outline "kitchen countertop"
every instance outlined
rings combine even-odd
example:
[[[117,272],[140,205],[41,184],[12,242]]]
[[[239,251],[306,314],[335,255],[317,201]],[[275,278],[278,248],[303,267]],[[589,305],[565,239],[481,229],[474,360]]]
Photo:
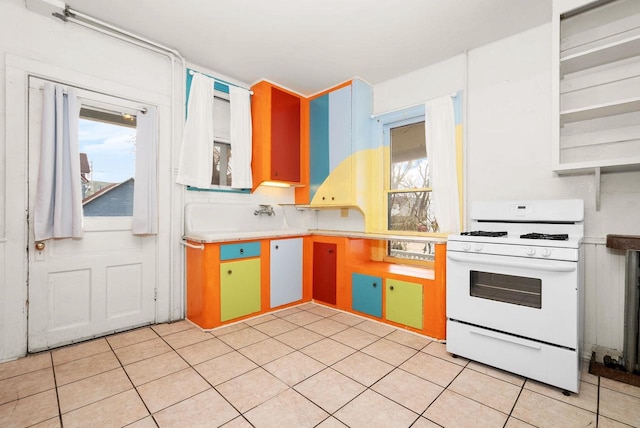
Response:
[[[631,250],[640,251],[640,236],[628,235],[611,235],[607,235],[606,243],[606,247],[617,249],[627,250]]]
[[[263,239],[273,239],[298,236],[307,236],[311,235],[330,236],[383,240],[404,240],[416,242],[423,242],[446,243],[447,237],[412,236],[377,233],[369,233],[353,231],[320,230],[316,229],[311,230],[299,229],[284,229],[282,230],[220,232],[214,231],[192,232],[188,235],[183,236],[183,240],[205,244],[208,243],[215,243]]]

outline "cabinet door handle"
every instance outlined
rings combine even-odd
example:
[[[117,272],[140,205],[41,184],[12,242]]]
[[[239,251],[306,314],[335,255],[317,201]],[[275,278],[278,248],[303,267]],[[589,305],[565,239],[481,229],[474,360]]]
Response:
[[[395,287],[391,286],[388,288],[392,291],[395,289],[393,288]]]
[[[374,289],[376,286],[377,288],[377,284],[375,281],[373,284]]]
[[[331,199],[332,201],[335,200],[335,197],[332,196]]]
[[[329,249],[328,252],[330,254],[334,253],[333,252],[333,249]]]
[[[327,199],[323,196],[322,199],[323,200]]]
[[[242,249],[239,250],[240,254],[244,254],[244,249],[240,248]]]
[[[280,248],[279,247],[277,244],[275,247],[276,250]]]
[[[228,275],[230,275],[232,274],[232,270],[228,270],[227,274],[228,272]]]

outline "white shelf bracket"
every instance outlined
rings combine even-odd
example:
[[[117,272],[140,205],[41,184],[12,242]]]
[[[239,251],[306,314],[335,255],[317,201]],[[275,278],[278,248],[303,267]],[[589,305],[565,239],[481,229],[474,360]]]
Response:
[[[597,212],[600,211],[601,199],[601,168],[596,166],[595,171],[595,209]]]

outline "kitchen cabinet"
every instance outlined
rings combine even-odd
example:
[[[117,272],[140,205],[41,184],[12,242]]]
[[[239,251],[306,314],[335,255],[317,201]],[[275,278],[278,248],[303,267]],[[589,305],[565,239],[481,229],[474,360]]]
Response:
[[[302,118],[306,101],[299,96],[263,80],[251,88],[254,92],[252,99],[252,142],[253,158],[252,162],[253,184],[254,190],[262,183],[270,181],[284,182],[293,185],[301,185],[301,145],[307,134],[307,130],[302,127]]]
[[[270,307],[273,308],[286,304],[298,301],[302,299],[302,266],[303,238],[293,238],[291,239],[270,240]]]
[[[330,304],[336,305],[337,277],[337,246],[335,243],[317,242],[313,242],[313,264],[312,269],[313,299]]]
[[[260,245],[259,241],[250,243],[228,244],[220,246],[220,321],[222,322],[259,312],[261,308],[261,278]]]
[[[423,285],[416,283],[393,279],[385,279],[385,318],[390,321],[409,326],[419,329],[423,329]]]
[[[380,277],[356,273],[352,273],[352,309],[356,311],[380,318],[382,317],[382,278]]]
[[[361,176],[355,171],[356,163],[353,156],[356,151],[370,144],[371,87],[358,80],[353,80],[350,84],[338,88],[311,100],[309,107],[309,146],[310,156],[309,160],[310,204],[317,206],[343,206],[356,205],[356,179],[368,180],[366,176]]]
[[[553,121],[553,170],[559,174],[594,172],[598,178],[601,171],[635,169],[640,168],[640,76],[640,2],[624,0],[606,2],[555,0],[553,14]],[[600,202],[596,194],[596,206]]]

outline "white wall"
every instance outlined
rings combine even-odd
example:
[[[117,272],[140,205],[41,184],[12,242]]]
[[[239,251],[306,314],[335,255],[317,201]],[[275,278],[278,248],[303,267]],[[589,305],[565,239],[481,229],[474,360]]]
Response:
[[[463,88],[466,80],[465,161],[466,165],[465,188],[466,209],[475,200],[579,198],[585,200],[586,269],[586,311],[585,332],[586,352],[597,344],[618,352],[622,348],[622,318],[620,314],[624,288],[624,273],[619,270],[625,254],[603,246],[607,233],[640,234],[640,171],[603,174],[600,212],[595,210],[595,180],[593,175],[558,177],[551,169],[551,24],[547,24],[468,52],[466,73],[463,55],[374,86],[374,111],[380,113],[419,103]]]
[[[27,259],[25,250],[27,243],[26,212],[27,208],[27,121],[26,82],[28,74],[36,74],[58,81],[158,106],[160,129],[159,154],[159,220],[157,277],[158,281],[157,322],[184,317],[184,267],[181,241],[183,204],[189,200],[204,200],[222,204],[226,202],[267,203],[293,203],[293,189],[261,189],[253,195],[228,194],[186,191],[174,180],[182,133],[184,92],[184,76],[180,60],[173,64],[167,57],[79,26],[36,14],[26,9],[24,0],[2,0],[0,6],[0,131],[0,361],[11,359],[25,354],[27,331]],[[201,70],[233,83],[248,85],[210,70]]]

